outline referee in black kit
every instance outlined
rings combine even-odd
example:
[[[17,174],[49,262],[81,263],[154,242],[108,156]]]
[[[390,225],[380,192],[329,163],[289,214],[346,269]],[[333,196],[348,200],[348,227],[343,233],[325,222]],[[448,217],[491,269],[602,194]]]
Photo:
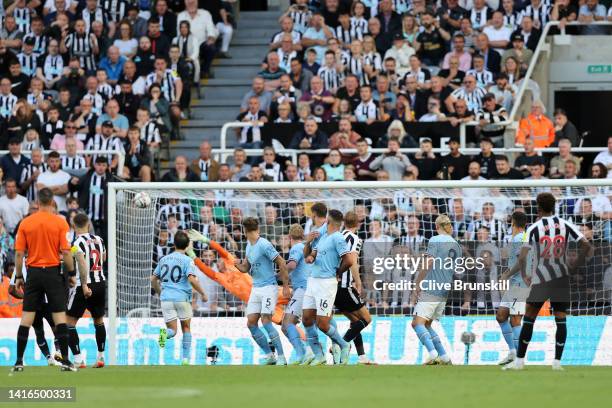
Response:
[[[13,368],[14,372],[23,371],[23,356],[27,343],[30,329],[38,310],[40,310],[46,296],[48,300],[48,306],[56,326],[56,335],[59,341],[62,358],[61,371],[77,371],[68,358],[68,330],[66,322],[66,279],[61,269],[60,254],[64,262],[64,271],[69,277],[69,285],[74,287],[76,274],[67,236],[69,227],[65,219],[55,213],[53,192],[48,188],[44,188],[39,191],[38,199],[40,208],[38,212],[29,216],[22,221],[17,232],[15,248],[16,288],[24,293],[23,312],[17,335],[17,359]],[[28,275],[24,286],[23,263],[25,255]]]

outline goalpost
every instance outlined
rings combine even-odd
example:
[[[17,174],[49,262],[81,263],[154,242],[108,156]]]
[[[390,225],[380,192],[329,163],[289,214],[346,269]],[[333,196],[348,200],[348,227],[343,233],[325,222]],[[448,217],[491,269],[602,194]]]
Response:
[[[155,329],[141,323],[160,316],[158,299],[151,295],[150,278],[156,258],[167,252],[175,228],[195,228],[219,242],[238,258],[242,258],[245,244],[240,232],[240,222],[244,217],[255,216],[259,219],[262,235],[273,242],[283,255],[288,245],[287,231],[291,223],[301,223],[307,231],[310,227],[309,209],[313,202],[325,202],[329,208],[356,212],[362,222],[360,236],[366,240],[362,251],[361,270],[365,299],[372,313],[391,319],[390,323],[382,319],[369,339],[370,352],[387,358],[390,363],[417,362],[418,356],[405,350],[419,345],[405,331],[405,316],[412,313],[410,301],[402,290],[378,290],[381,281],[394,282],[413,278],[400,269],[379,274],[372,271],[372,256],[405,253],[416,256],[425,250],[428,238],[435,232],[433,222],[437,214],[447,213],[455,223],[455,233],[464,248],[475,255],[487,254],[491,261],[486,272],[473,272],[469,279],[480,281],[500,276],[507,266],[507,250],[504,246],[509,235],[509,217],[513,210],[524,211],[532,223],[535,219],[535,198],[540,191],[551,191],[557,199],[557,214],[574,222],[595,247],[595,253],[585,268],[580,269],[572,279],[572,298],[570,315],[581,316],[570,323],[570,336],[564,357],[572,364],[612,364],[612,355],[601,348],[612,341],[612,325],[610,307],[612,288],[612,208],[610,204],[612,179],[577,179],[573,180],[518,180],[375,182],[183,183],[108,183],[108,347],[110,364],[149,361]],[[448,337],[447,343],[460,343],[461,330],[476,333],[476,342],[470,350],[473,357],[476,344],[481,348],[475,363],[491,363],[503,349],[503,339],[493,338],[498,331],[494,316],[500,293],[453,293],[449,299],[446,314],[452,316],[442,322]],[[210,298],[208,303],[197,301],[198,315],[211,318],[203,320],[207,337],[201,345],[227,344],[225,361],[231,363],[254,361],[253,352],[248,340],[234,338],[243,325],[243,321],[230,316],[242,316],[244,303],[214,282],[203,277]],[[548,334],[548,344],[533,346],[535,363],[546,360],[554,346]],[[151,204],[143,209],[133,203],[135,194],[145,191],[151,198]],[[554,321],[542,319],[541,329],[554,337]],[[205,247],[196,247],[198,256],[211,258]],[[456,358],[462,356],[465,345],[455,344]],[[138,336],[138,346],[131,342]],[[229,352],[238,346],[240,352]]]

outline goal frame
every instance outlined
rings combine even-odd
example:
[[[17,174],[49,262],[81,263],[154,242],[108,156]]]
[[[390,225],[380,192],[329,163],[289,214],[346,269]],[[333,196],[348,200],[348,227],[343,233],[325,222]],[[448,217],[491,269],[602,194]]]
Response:
[[[108,339],[109,365],[115,365],[117,357],[117,272],[117,193],[122,190],[140,191],[155,190],[216,190],[220,189],[243,190],[310,190],[369,189],[411,189],[442,188],[446,189],[461,188],[526,188],[549,187],[612,187],[612,179],[545,179],[543,180],[447,180],[399,181],[368,181],[302,182],[184,182],[177,183],[169,182],[113,182],[108,184],[108,244]]]

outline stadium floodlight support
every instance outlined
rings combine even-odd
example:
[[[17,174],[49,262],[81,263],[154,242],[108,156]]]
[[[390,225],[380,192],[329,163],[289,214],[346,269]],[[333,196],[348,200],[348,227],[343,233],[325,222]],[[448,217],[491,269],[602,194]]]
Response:
[[[378,181],[374,182],[366,181],[338,182],[289,182],[277,183],[255,182],[222,182],[167,183],[163,182],[141,183],[124,183],[108,183],[108,270],[109,364],[115,364],[117,360],[118,288],[118,258],[117,239],[118,223],[117,198],[118,194],[123,192],[136,193],[144,190],[154,196],[167,197],[174,192],[183,192],[185,196],[192,192],[200,194],[217,190],[237,190],[256,191],[260,190],[277,191],[282,193],[308,190],[333,191],[412,189],[416,191],[423,189],[433,189],[498,188],[511,189],[569,187],[587,187],[612,188],[612,179],[566,179],[548,180],[490,180],[468,181]],[[123,196],[121,200],[126,200],[127,196]]]

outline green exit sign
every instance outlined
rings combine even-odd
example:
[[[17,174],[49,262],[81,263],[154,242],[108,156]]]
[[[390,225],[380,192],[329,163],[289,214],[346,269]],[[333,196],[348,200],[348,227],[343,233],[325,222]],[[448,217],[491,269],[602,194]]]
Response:
[[[612,73],[612,65],[588,65],[587,70],[588,74],[608,74]]]

